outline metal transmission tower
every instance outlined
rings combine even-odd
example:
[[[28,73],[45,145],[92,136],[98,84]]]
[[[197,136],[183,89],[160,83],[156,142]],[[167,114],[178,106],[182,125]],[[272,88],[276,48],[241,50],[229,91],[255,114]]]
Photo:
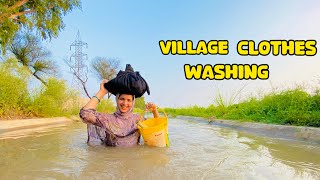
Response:
[[[75,52],[71,55],[69,65],[71,71],[73,75],[73,83],[77,88],[80,92],[84,92],[80,90],[83,89],[88,97],[90,98],[90,96],[87,91],[85,84],[87,82],[88,78],[87,74],[88,72],[88,68],[84,62],[84,60],[87,60],[88,58],[87,54],[83,53],[82,51],[82,47],[84,46],[88,47],[87,43],[81,41],[80,33],[78,30],[77,34],[76,39],[70,46],[70,51],[74,45]]]

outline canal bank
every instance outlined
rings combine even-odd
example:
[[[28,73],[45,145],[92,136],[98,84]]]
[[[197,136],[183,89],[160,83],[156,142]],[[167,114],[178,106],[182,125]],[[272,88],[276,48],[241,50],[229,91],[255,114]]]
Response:
[[[308,142],[320,144],[320,128],[309,127],[299,126],[291,126],[281,125],[267,124],[248,122],[243,122],[232,120],[209,119],[202,118],[198,117],[184,116],[176,116],[176,118],[203,123],[229,128],[236,129],[236,130],[254,134],[256,135],[269,137],[299,141],[308,141]]]
[[[63,117],[56,117],[52,118],[45,118],[27,119],[7,120],[0,120],[0,139],[15,138],[13,139],[25,136],[29,134],[34,133],[46,131],[51,128],[55,128],[63,126],[66,126],[74,121],[74,120],[69,118]]]

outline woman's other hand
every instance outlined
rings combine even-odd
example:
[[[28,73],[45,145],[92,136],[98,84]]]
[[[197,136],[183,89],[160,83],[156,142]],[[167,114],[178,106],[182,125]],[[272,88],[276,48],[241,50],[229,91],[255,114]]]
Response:
[[[151,102],[148,102],[146,105],[146,111],[152,111],[153,112],[157,110],[157,108],[155,104]]]
[[[146,105],[146,111],[152,111],[153,114],[155,118],[159,117],[159,116],[158,112],[157,107],[154,103],[150,102],[149,101]]]

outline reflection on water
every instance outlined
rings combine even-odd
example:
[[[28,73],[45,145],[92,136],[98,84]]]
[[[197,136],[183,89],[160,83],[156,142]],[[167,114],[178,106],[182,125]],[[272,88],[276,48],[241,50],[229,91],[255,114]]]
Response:
[[[169,119],[169,135],[171,144],[171,148],[159,148],[144,146],[143,145],[131,148],[118,148],[99,146],[87,146],[86,141],[86,129],[84,124],[76,123],[71,126],[58,128],[48,132],[44,132],[17,139],[0,139],[0,179],[32,179],[36,178],[72,179],[81,178],[108,179],[112,178],[139,179],[143,178],[152,179],[276,179],[320,179],[320,146],[311,144],[259,137],[230,129],[176,119]]]

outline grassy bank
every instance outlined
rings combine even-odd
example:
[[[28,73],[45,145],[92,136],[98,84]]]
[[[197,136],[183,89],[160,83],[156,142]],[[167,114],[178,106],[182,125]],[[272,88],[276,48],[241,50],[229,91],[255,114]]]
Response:
[[[182,108],[166,108],[165,110],[168,114],[175,115],[182,115],[209,118],[225,119],[257,122],[277,124],[290,125],[320,127],[320,92],[318,89],[313,95],[307,93],[301,88],[297,88],[278,92],[270,93],[259,99],[257,98],[251,98],[240,103],[226,106],[222,104],[218,106],[211,105],[208,107],[201,107],[197,106]]]

